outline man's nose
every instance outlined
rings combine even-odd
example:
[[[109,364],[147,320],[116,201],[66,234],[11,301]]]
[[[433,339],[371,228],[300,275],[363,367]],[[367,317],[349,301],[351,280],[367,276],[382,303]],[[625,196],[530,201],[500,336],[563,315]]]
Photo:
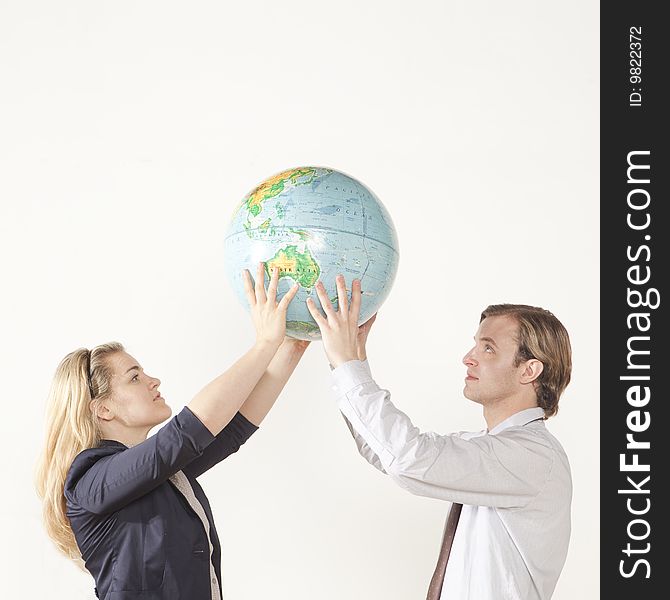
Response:
[[[478,363],[477,362],[473,356],[472,354],[473,350],[471,350],[463,357],[462,362],[467,366],[474,366]]]
[[[161,382],[158,378],[151,377],[151,385],[156,388],[160,386]]]

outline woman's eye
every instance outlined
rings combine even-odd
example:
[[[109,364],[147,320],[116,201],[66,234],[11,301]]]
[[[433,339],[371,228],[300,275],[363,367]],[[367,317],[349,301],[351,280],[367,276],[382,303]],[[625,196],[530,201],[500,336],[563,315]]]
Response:
[[[488,352],[493,352],[493,348],[489,345],[487,344],[485,347],[485,351]]]
[[[131,381],[139,381],[139,377],[137,374],[132,377]]]

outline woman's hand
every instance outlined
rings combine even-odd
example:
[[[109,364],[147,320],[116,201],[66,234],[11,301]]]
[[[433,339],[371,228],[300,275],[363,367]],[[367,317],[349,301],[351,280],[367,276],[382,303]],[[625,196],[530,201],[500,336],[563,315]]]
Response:
[[[252,282],[250,273],[246,268],[243,272],[244,288],[250,306],[250,310],[256,333],[256,345],[268,344],[277,349],[285,338],[286,320],[286,315],[289,304],[300,287],[297,283],[287,292],[279,303],[276,302],[277,291],[279,276],[279,268],[273,268],[270,281],[266,294],[264,283],[265,264],[261,261],[258,266],[255,286]]]
[[[316,286],[316,291],[326,316],[322,315],[311,298],[307,298],[307,307],[320,329],[324,348],[328,359],[333,368],[337,368],[341,364],[358,358],[357,347],[358,331],[359,333],[358,323],[361,301],[361,287],[360,280],[354,279],[352,283],[351,306],[348,301],[344,277],[339,274],[336,281],[338,296],[338,310],[335,311],[321,281]]]

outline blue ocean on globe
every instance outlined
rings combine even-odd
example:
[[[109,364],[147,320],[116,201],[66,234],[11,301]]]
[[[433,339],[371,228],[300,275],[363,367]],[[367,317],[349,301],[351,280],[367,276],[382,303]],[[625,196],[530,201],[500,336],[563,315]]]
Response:
[[[374,193],[358,180],[337,170],[319,167],[295,167],[267,178],[244,197],[235,210],[224,239],[224,264],[227,277],[241,303],[248,308],[241,271],[246,268],[256,277],[258,262],[266,264],[265,283],[269,283],[270,269],[278,267],[280,271],[278,300],[297,282],[301,287],[289,307],[287,317],[287,335],[304,340],[320,339],[320,333],[304,302],[309,296],[320,306],[314,287],[319,279],[324,285],[327,293],[337,309],[336,275],[343,273],[349,294],[353,278],[361,279],[362,301],[359,324],[363,323],[376,313],[389,294],[397,272],[399,257],[397,234],[388,211]]]

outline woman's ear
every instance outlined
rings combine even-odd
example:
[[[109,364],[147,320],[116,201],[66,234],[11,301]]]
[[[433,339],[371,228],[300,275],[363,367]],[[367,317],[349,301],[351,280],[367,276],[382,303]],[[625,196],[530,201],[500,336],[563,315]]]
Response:
[[[92,413],[96,418],[105,421],[111,421],[114,417],[114,413],[110,403],[106,401],[92,400],[89,405]]]

